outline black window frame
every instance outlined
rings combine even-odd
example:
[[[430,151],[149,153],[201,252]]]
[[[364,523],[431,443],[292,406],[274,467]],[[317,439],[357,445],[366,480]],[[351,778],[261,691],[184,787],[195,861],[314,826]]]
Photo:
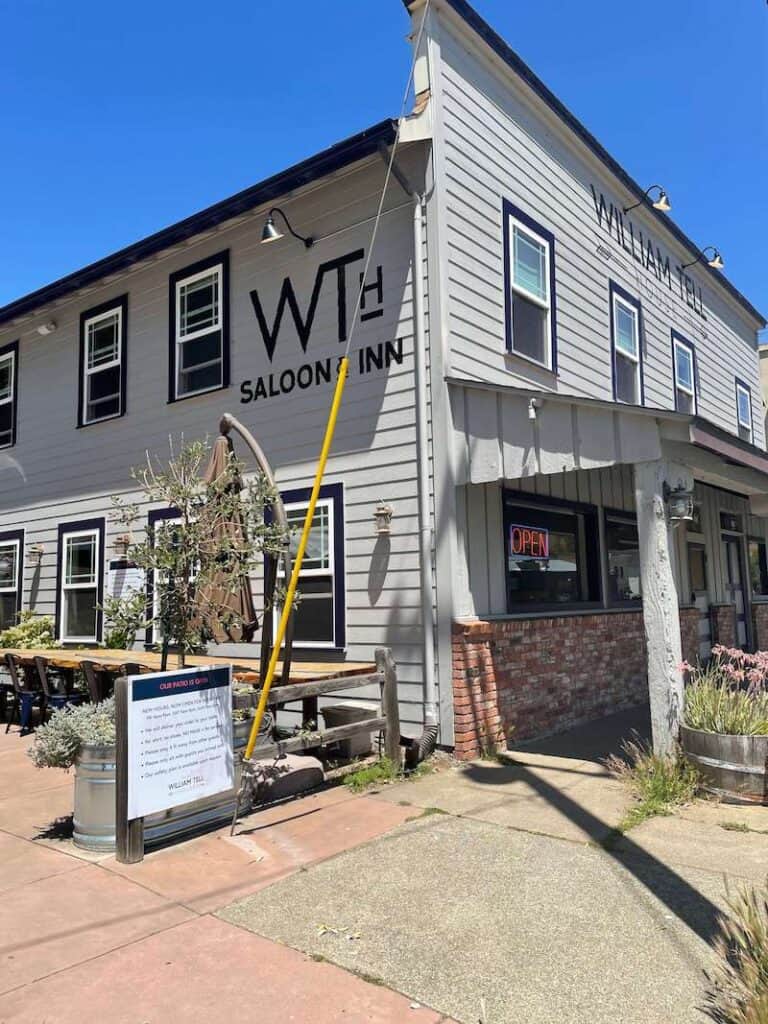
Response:
[[[736,408],[736,432],[739,439],[749,444],[754,444],[754,406],[751,387],[743,380],[735,376],[734,381]],[[750,417],[749,438],[745,438],[741,436],[742,429],[747,429],[740,423],[739,412],[739,390],[742,389],[747,393],[749,401]]]
[[[8,443],[0,444],[0,450],[4,450],[15,446],[17,441],[18,399],[19,365],[19,340],[17,339],[0,348],[0,361],[7,355],[13,355],[12,392],[11,404],[12,408],[11,415],[11,439]]]
[[[127,402],[127,344],[128,322],[128,293],[81,312],[79,324],[79,377],[77,425],[78,429],[120,418],[125,415]],[[120,311],[121,318],[120,325],[120,411],[97,419],[85,419],[85,407],[87,391],[86,386],[86,358],[87,350],[86,323],[93,318],[106,315],[116,310]]]
[[[674,400],[675,411],[686,412],[691,415],[698,415],[699,403],[699,382],[697,357],[695,345],[677,330],[672,328],[671,336]],[[686,348],[690,352],[692,365],[693,409],[689,412],[680,408],[678,397],[679,388],[677,374],[676,345]]]
[[[24,564],[25,558],[25,529],[21,529],[9,530],[0,532],[0,545],[18,543],[18,552],[16,568],[16,621],[18,622],[23,605]]]
[[[518,615],[524,617],[536,612],[565,612],[598,610],[604,607],[603,603],[599,521],[599,508],[591,504],[533,495],[529,492],[520,492],[505,487],[502,491],[502,523],[504,550],[504,577],[507,614],[513,616]],[[585,600],[573,602],[535,602],[517,605],[510,603],[509,576],[509,527],[512,523],[512,516],[509,511],[510,507],[526,509],[539,513],[568,514],[584,517],[584,556],[588,595]]]
[[[99,546],[96,585],[97,594],[96,603],[96,639],[92,642],[99,643],[103,642],[103,613],[106,555],[105,548],[106,522],[104,517],[95,517],[90,519],[62,523],[58,525],[57,546],[57,565],[55,615],[55,636],[59,642],[65,644],[69,643],[76,644],[86,642],[81,639],[67,639],[62,636],[63,614],[62,594],[64,555],[65,550],[64,539],[66,535],[92,531],[97,531],[99,538]]]
[[[176,271],[169,275],[169,361],[168,400],[169,404],[215,393],[230,387],[230,293],[229,270],[229,250],[227,249],[207,257]],[[176,293],[178,284],[191,276],[221,267],[220,319],[221,323],[221,361],[222,365],[221,384],[216,386],[184,394],[177,394],[178,375],[177,358],[177,312]]]
[[[632,525],[637,532],[638,528],[637,517],[635,513],[609,507],[602,507],[603,522],[604,556],[606,580],[608,580],[610,573],[609,561],[608,526],[609,519],[624,525]],[[606,608],[642,608],[642,592],[639,599],[612,600],[608,588],[605,595]],[[639,531],[638,533],[638,553],[639,551]]]
[[[631,406],[633,405],[644,406],[645,402],[644,381],[644,341],[645,335],[642,305],[641,300],[628,291],[614,280],[609,279],[609,310],[611,354],[612,391],[614,403]],[[637,313],[638,343],[638,365],[639,403],[628,403],[617,397],[617,370],[616,365],[617,355],[614,306],[617,296],[625,303],[634,307]]]
[[[346,555],[346,544],[344,498],[344,484],[340,482],[322,485],[317,498],[331,501],[333,513],[333,611],[334,635],[332,644],[293,640],[293,647],[304,651],[343,652],[347,647],[346,596],[346,579],[345,575]],[[281,498],[284,505],[299,504],[308,505],[312,488],[297,488],[281,491]],[[301,591],[301,574],[297,588]]]
[[[761,598],[768,597],[768,543],[765,538],[752,535],[748,535],[746,539],[747,541],[747,568],[750,581],[750,590],[752,597]],[[760,591],[755,591],[752,585],[753,581],[751,572],[752,564],[750,548],[753,544],[757,545],[759,549],[758,559],[762,590]]]
[[[556,277],[556,239],[554,233],[507,199],[502,199],[502,222],[505,317],[505,342],[508,355],[525,360],[545,372],[557,375],[558,370],[557,315]],[[518,221],[534,235],[539,235],[549,246],[548,275],[549,297],[549,322],[550,360],[548,365],[514,348],[513,341],[513,316],[512,287],[513,279],[511,246],[510,217]]]

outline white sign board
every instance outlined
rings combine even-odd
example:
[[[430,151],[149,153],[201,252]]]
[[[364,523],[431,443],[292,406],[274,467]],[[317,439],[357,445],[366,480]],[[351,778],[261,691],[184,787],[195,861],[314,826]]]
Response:
[[[232,709],[231,666],[226,665],[133,676],[128,678],[128,820],[136,819],[202,798],[233,790],[235,783],[232,741]]]

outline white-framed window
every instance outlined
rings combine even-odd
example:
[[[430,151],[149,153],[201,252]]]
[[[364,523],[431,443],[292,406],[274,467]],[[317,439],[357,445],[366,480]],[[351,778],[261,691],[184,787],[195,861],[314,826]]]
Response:
[[[295,647],[330,648],[339,649],[345,646],[345,602],[343,515],[343,488],[339,483],[322,487],[316,506],[298,585],[301,600],[294,614],[294,643]],[[292,556],[296,554],[309,502],[309,491],[294,491],[282,495],[289,525],[293,531],[290,544]],[[283,566],[280,562],[278,579],[284,583]],[[281,609],[275,608],[275,630]]]
[[[675,399],[675,407],[677,411],[685,413],[696,414],[697,410],[695,354],[693,346],[680,336],[673,332],[672,336],[673,346],[673,364]]]
[[[736,382],[736,404],[738,431],[739,438],[752,444],[753,436],[751,390],[747,385],[737,379]]]
[[[83,313],[81,317],[81,360],[82,374],[80,396],[79,425],[82,426],[121,416],[125,410],[125,352],[127,297],[123,297]]]
[[[0,630],[4,630],[16,624],[21,606],[21,596],[24,536],[23,531],[11,531],[0,534]]]
[[[612,353],[614,390],[614,400],[623,403],[639,405],[643,402],[640,304],[627,293],[611,282],[610,289]]]
[[[173,401],[228,386],[228,255],[224,253],[172,275],[173,317],[171,345],[172,379],[169,400]]]
[[[59,527],[60,584],[59,603],[59,636],[62,641],[73,642],[99,642],[101,629],[101,604],[103,596],[104,520],[98,520],[80,524],[65,524]]]
[[[556,370],[554,271],[554,235],[505,200],[503,206],[505,247],[506,319],[507,344],[509,352],[539,364],[549,370]]]
[[[15,342],[0,349],[0,448],[10,447],[16,443],[16,401],[18,366],[18,343]]]

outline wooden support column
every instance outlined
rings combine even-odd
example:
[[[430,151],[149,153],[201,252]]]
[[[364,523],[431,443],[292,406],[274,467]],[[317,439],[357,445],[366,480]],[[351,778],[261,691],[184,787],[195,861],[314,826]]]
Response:
[[[376,666],[382,677],[382,708],[383,714],[386,718],[385,737],[385,753],[390,760],[399,765],[400,761],[400,728],[396,668],[391,649],[387,648],[378,648],[375,653]]]
[[[673,545],[664,494],[665,482],[671,488],[691,488],[693,483],[690,471],[685,467],[662,460],[635,464],[635,480],[644,622],[647,645],[648,677],[653,746],[656,754],[667,754],[673,750],[678,738],[683,708],[684,685],[680,664],[682,660],[678,596],[675,582]]]

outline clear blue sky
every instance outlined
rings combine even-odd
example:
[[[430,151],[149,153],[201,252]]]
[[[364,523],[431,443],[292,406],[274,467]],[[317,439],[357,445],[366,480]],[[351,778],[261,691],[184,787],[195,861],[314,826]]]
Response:
[[[0,0],[4,44],[0,73],[0,305],[212,203],[398,111],[408,67],[407,18],[399,0],[207,0],[133,0],[127,5],[97,0]],[[476,0],[476,7],[640,183],[663,183],[672,199],[675,220],[697,243],[721,248],[727,274],[761,311],[768,314],[768,8],[764,0],[670,0],[663,5],[602,0],[538,0],[533,4],[500,0]]]

